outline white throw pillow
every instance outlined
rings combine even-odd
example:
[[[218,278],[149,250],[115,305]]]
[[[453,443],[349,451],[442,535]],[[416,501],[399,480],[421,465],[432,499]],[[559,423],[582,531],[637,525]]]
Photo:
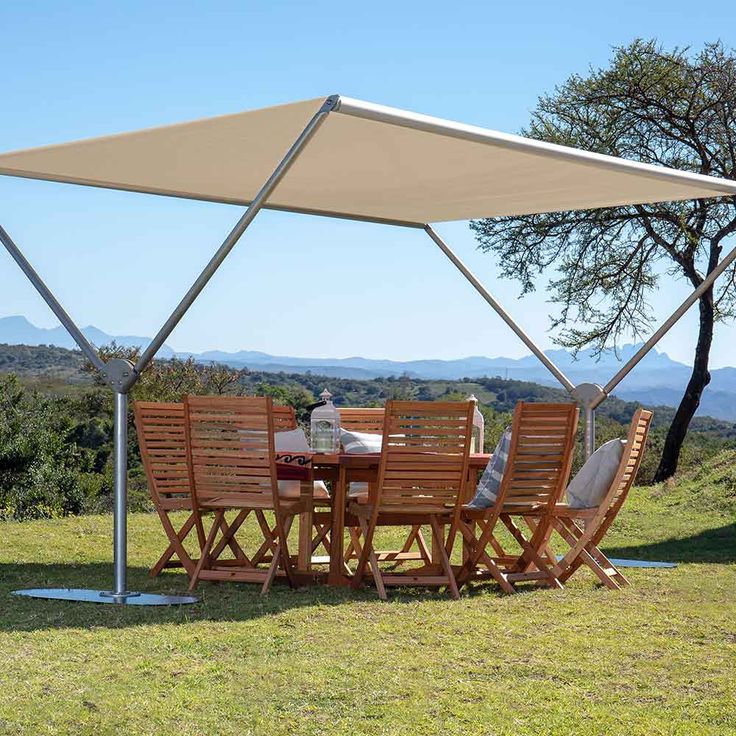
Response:
[[[304,430],[300,428],[276,432],[274,433],[275,452],[308,452],[310,448]]]
[[[382,448],[382,435],[369,433],[355,432],[348,431],[340,428],[340,438],[345,452],[351,454],[376,453],[380,453]]]
[[[623,455],[625,441],[618,439],[613,439],[600,446],[586,461],[580,470],[571,481],[567,489],[568,504],[572,508],[597,508],[605,497],[614,479]]]

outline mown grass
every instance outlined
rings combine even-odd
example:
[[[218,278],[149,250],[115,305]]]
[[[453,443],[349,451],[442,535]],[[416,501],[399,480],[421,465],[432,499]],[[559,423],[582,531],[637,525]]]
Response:
[[[709,483],[635,490],[605,546],[617,556],[677,560],[678,568],[627,570],[632,586],[615,594],[599,588],[590,573],[579,574],[562,593],[530,587],[518,596],[502,597],[491,583],[472,588],[458,603],[431,591],[393,592],[388,603],[378,601],[372,588],[357,592],[318,587],[293,591],[280,584],[264,599],[253,586],[202,584],[200,603],[191,607],[156,609],[75,604],[10,597],[12,589],[43,586],[110,587],[110,516],[96,516],[44,522],[0,524],[0,734],[387,734],[642,734],[736,734],[736,522],[730,502],[715,503]],[[133,515],[130,526],[131,585],[144,591],[179,592],[186,586],[183,574],[172,571],[153,581],[145,573],[162,548],[163,537],[155,516]]]

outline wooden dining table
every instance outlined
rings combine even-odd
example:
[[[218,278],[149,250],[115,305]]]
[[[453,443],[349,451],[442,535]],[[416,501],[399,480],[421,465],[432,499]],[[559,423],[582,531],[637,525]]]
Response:
[[[377,482],[381,453],[279,453],[276,458],[280,478],[304,478],[308,476],[316,480],[329,481],[331,486],[330,503],[330,546],[329,567],[325,582],[331,585],[344,586],[350,585],[352,580],[346,569],[344,554],[345,519],[349,484],[353,482]],[[469,481],[466,485],[466,503],[474,496],[477,475],[484,470],[492,455],[483,453],[472,453],[469,459]],[[305,524],[307,537],[301,530],[300,551],[309,550],[307,559],[300,553],[302,572],[308,573],[311,563],[311,521]]]

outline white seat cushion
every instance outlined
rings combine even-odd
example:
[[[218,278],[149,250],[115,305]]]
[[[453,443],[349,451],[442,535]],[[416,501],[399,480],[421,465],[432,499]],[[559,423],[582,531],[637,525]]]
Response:
[[[350,431],[340,428],[340,437],[345,453],[352,454],[380,453],[382,448],[382,435],[378,434],[355,432]]]
[[[275,432],[274,436],[275,452],[308,452],[310,448],[304,430],[300,428],[294,428],[296,429]]]
[[[569,484],[567,490],[568,505],[572,508],[593,508],[598,507],[605,497],[614,479],[623,455],[625,441],[618,439],[613,439],[600,446],[586,461],[582,467]]]

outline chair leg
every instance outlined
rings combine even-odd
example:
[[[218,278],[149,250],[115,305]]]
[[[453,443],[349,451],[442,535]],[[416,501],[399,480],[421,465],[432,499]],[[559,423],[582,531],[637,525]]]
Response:
[[[149,572],[150,577],[157,577],[166,566],[172,557],[176,554],[187,574],[191,575],[195,567],[195,563],[183,547],[183,542],[195,525],[195,517],[192,512],[185,523],[178,532],[174,528],[166,512],[160,512],[161,521],[170,543],[165,551]]]
[[[283,557],[281,553],[281,539],[277,544],[276,549],[273,554],[273,558],[270,565],[261,589],[261,595],[264,596],[269,592],[277,573],[280,561],[282,561]],[[286,518],[284,525],[284,531],[287,536],[289,532],[293,521],[293,515]]]
[[[230,525],[228,525],[223,515],[221,526],[223,535],[221,539],[211,552],[211,559],[218,559],[226,547],[230,548],[236,558],[248,566],[252,566],[252,564],[240,546],[234,538],[235,534],[240,528],[249,515],[250,510],[241,510],[237,515]]]
[[[481,559],[493,578],[506,594],[515,594],[516,590],[511,582],[507,579],[506,574],[495,561],[486,553],[484,548],[478,549],[484,536],[489,540],[494,540],[492,532],[488,532],[486,527],[481,535],[481,540],[475,537],[471,526],[460,520],[458,526],[459,530],[467,542],[469,547],[468,558],[460,570],[460,575],[457,579],[458,584],[462,586],[468,583]]]
[[[570,552],[557,564],[555,570],[558,574],[558,579],[564,583],[583,564],[587,565],[607,588],[617,590],[629,584],[625,577],[595,545],[592,540],[579,549],[576,555],[570,559]],[[553,519],[553,527],[570,546],[572,552],[586,533],[573,520]]]
[[[479,520],[478,524],[481,528],[481,532],[480,537],[476,538],[472,533],[467,525],[460,521],[460,525],[466,530],[462,534],[470,534],[468,540],[471,544],[471,549],[465,565],[470,572],[476,567],[482,553],[494,537],[493,533],[498,516],[493,516],[484,520],[485,526]]]
[[[276,528],[271,529],[265,517],[264,513],[260,510],[256,510],[255,515],[264,538],[264,541],[252,558],[253,565],[258,565],[269,551],[275,554],[277,544],[275,540],[276,532]]]
[[[261,589],[261,595],[264,596],[269,592],[278,569],[280,558],[280,545],[277,545],[277,550],[274,554],[268,569],[267,574]]]
[[[363,548],[355,578],[354,585],[361,582],[362,576],[365,570],[366,564],[370,563],[370,567],[373,575],[377,590],[380,599],[386,601],[387,595],[372,542],[374,529],[370,528],[368,522],[363,518],[359,519],[364,539]]]
[[[313,509],[310,507],[299,515],[298,561],[298,570],[307,571],[311,570],[312,546],[312,527]]]
[[[276,510],[275,515],[275,522],[278,539],[278,548],[274,555],[278,557],[280,552],[282,563],[282,567],[286,575],[289,585],[293,588],[297,586],[288,552],[288,533],[286,524],[280,513]],[[289,529],[294,516],[288,516],[289,522]]]
[[[347,527],[350,539],[343,555],[344,560],[350,560],[353,556],[359,558],[361,553],[360,551],[361,547],[359,543],[360,535],[360,529],[355,527]]]
[[[330,549],[329,530],[330,532],[329,524],[319,525],[321,524],[313,524],[317,532],[311,543],[311,552],[312,554],[322,545],[329,556],[330,553]]]
[[[523,554],[520,560],[524,558],[527,563],[533,563],[539,572],[550,587],[558,589],[562,589],[563,585],[550,567],[536,550],[533,544],[529,542],[518,527],[507,514],[502,514],[501,517],[504,523],[522,548]],[[524,579],[524,575],[528,574],[527,568],[517,574],[519,576],[511,579]],[[537,579],[530,576],[529,579]]]
[[[457,600],[460,596],[457,584],[446,550],[441,527],[435,516],[430,516],[430,523],[434,539],[434,548],[448,579],[448,588],[453,599]]]
[[[549,565],[553,567],[556,565],[557,561],[556,557],[550,546],[549,539],[541,545],[540,548]],[[524,520],[533,535],[538,527],[538,520],[528,517],[524,517]]]
[[[196,588],[200,575],[205,566],[209,564],[209,554],[217,534],[220,529],[220,523],[224,517],[224,511],[218,510],[215,514],[215,518],[198,561],[191,578],[189,588],[190,593]]]
[[[237,528],[233,529],[232,525],[228,525],[226,519],[223,517],[223,531],[227,536],[227,545],[231,550],[236,559],[250,565],[250,561],[245,553],[235,538],[235,534],[240,525],[245,521],[250,512],[248,511],[243,514],[236,516],[236,520],[240,520]]]
[[[417,532],[415,538],[416,543],[423,561],[426,564],[431,564],[432,561],[430,548],[429,548],[421,530],[421,527],[417,527]]]
[[[349,560],[351,555],[354,555],[358,560],[362,553],[362,546],[360,540],[360,536],[361,534],[360,529],[353,527],[349,527],[348,532],[350,539],[346,552],[344,556],[345,560]]]

